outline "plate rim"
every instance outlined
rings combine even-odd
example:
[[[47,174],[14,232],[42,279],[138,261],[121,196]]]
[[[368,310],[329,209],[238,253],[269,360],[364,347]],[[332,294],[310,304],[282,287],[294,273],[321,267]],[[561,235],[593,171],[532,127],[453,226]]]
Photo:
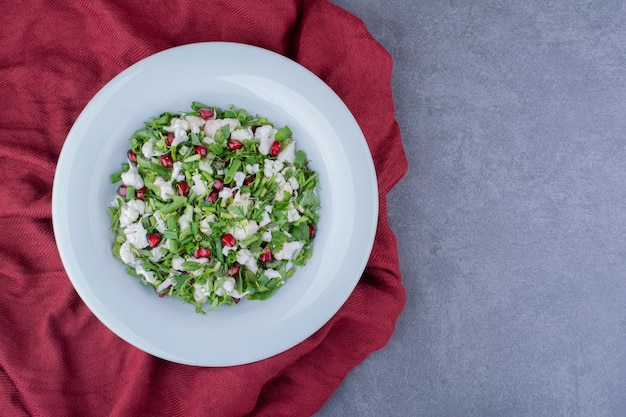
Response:
[[[173,362],[199,366],[230,366],[256,362],[279,354],[301,343],[328,323],[331,318],[340,310],[356,287],[366,267],[373,248],[376,232],[378,227],[379,205],[379,193],[375,166],[368,143],[356,119],[348,107],[332,88],[314,73],[299,63],[273,51],[261,47],[235,42],[196,42],[177,46],[159,51],[144,58],[127,67],[103,85],[82,110],[74,122],[66,137],[57,162],[57,168],[54,175],[52,195],[52,214],[53,228],[58,250],[66,273],[77,293],[88,308],[98,319],[102,323],[115,334],[130,344],[154,356]],[[350,285],[350,289],[340,304],[334,309],[328,310],[328,317],[324,318],[314,331],[291,346],[263,357],[237,363],[197,363],[193,361],[182,361],[148,346],[138,346],[136,341],[130,341],[126,334],[121,334],[118,326],[102,313],[101,307],[94,305],[98,302],[87,293],[87,289],[76,275],[69,273],[77,267],[70,264],[71,242],[66,240],[61,229],[63,222],[60,205],[63,197],[62,182],[63,178],[68,175],[68,162],[71,168],[71,151],[77,151],[66,144],[78,146],[82,140],[74,139],[75,131],[85,116],[106,94],[108,89],[123,78],[126,74],[139,68],[157,56],[164,56],[174,50],[188,49],[218,46],[232,48],[248,48],[283,62],[309,74],[310,79],[322,84],[327,90],[344,108],[358,130],[364,146],[367,151],[368,160],[363,162],[368,165],[370,177],[367,183],[373,196],[371,202],[372,223],[367,240],[367,254],[362,257],[362,264],[355,268],[355,272],[354,285]]]

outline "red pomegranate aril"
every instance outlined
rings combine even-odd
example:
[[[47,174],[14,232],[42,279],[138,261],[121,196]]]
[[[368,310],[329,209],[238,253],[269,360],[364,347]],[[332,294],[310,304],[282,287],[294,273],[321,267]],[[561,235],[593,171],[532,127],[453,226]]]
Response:
[[[125,185],[120,185],[118,189],[118,194],[123,197],[126,197],[127,193],[127,186]]]
[[[266,263],[272,261],[272,253],[270,248],[268,247],[267,247],[260,253],[259,260],[262,262]]]
[[[315,237],[316,231],[315,227],[311,224],[308,224],[309,235],[311,239]]]
[[[155,248],[161,242],[162,238],[162,236],[160,234],[156,233],[152,233],[148,235],[147,238],[149,245],[151,248]]]
[[[204,120],[207,120],[213,117],[214,115],[214,110],[212,109],[203,108],[199,108],[198,111],[199,116]]]
[[[281,142],[277,141],[274,141],[271,146],[269,152],[270,156],[275,157],[280,153],[281,147]]]
[[[238,298],[232,297],[232,299],[234,303],[234,304],[238,304],[240,302],[240,298]]]
[[[196,145],[195,148],[196,153],[200,155],[202,159],[203,158],[206,157],[207,153],[207,147],[203,145]]]
[[[182,181],[178,183],[177,187],[177,191],[180,196],[188,196],[190,189],[190,188],[187,182],[186,181]]]
[[[173,132],[169,132],[166,137],[166,144],[169,146],[171,146],[175,137],[175,136]]]
[[[191,285],[193,285],[195,282],[195,278],[192,277],[188,279],[188,283]]]
[[[221,238],[221,242],[223,246],[227,246],[232,247],[236,245],[236,240],[232,234],[224,234]]]
[[[237,150],[242,148],[243,146],[242,142],[232,139],[234,140],[229,140],[227,143],[228,148],[231,150]]]
[[[208,248],[200,247],[201,248],[197,248],[194,252],[194,257],[197,258],[209,258],[211,257],[211,253],[209,249]]]
[[[170,290],[172,286],[171,285],[169,286],[163,290],[161,292],[157,293],[160,298],[162,298],[169,294],[169,290]]]
[[[215,203],[217,201],[218,197],[218,193],[216,191],[213,191],[206,197],[206,201],[211,203]]]
[[[244,185],[250,185],[254,182],[255,178],[251,176],[244,178],[243,186]]]
[[[213,188],[214,189],[218,191],[222,189],[223,187],[223,181],[219,179],[215,179],[214,181]]]
[[[162,166],[167,167],[172,167],[173,165],[173,161],[171,157],[167,155],[161,155],[160,160]]]
[[[138,199],[143,199],[144,196],[147,192],[147,187],[143,187],[135,191],[135,197]]]
[[[128,158],[131,162],[136,163],[137,161],[137,157],[136,153],[131,150],[128,150],[127,155]]]
[[[239,263],[233,263],[233,264],[229,266],[227,274],[232,277],[236,277],[239,274],[240,270],[241,267]]]

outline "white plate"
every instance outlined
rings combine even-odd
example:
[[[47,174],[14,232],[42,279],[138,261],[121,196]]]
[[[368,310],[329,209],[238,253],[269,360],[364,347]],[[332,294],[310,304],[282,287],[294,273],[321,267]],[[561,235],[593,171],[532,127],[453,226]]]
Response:
[[[111,330],[132,345],[155,356],[178,363],[206,366],[226,366],[244,364],[270,357],[297,345],[322,327],[341,307],[356,286],[369,257],[377,225],[378,203],[377,183],[372,159],[362,132],[346,106],[325,83],[297,63],[267,50],[242,44],[216,42],[185,45],[155,54],[131,66],[112,80],[93,98],[80,115],[68,135],[60,156],[54,181],[52,204],[55,237],[64,266],[77,292],[94,314]],[[193,100],[225,107],[231,104],[266,117],[277,125],[289,124],[298,147],[306,152],[312,168],[319,173],[321,209],[313,256],[304,268],[299,269],[273,297],[265,301],[244,301],[232,308],[222,307],[203,315],[196,313],[193,306],[169,297],[158,298],[154,291],[127,274],[122,263],[111,255],[112,236],[107,210],[117,188],[109,182],[109,175],[118,170],[129,146],[128,137],[143,126],[143,121],[167,111],[188,111]]]

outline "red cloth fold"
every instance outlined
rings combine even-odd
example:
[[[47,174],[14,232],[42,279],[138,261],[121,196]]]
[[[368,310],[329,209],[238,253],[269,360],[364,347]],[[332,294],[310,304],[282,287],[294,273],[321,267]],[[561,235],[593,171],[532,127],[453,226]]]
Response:
[[[3,182],[0,204],[0,414],[4,416],[304,416],[316,413],[347,374],[373,351],[387,344],[406,299],[399,269],[396,241],[387,221],[386,194],[405,173],[407,166],[394,111],[390,82],[393,60],[373,38],[359,19],[325,0],[221,1],[196,1],[190,0],[125,2],[28,0],[5,3],[0,19],[0,173]],[[151,356],[122,341],[95,318],[78,297],[64,271],[54,241],[51,220],[51,191],[56,161],[69,128],[92,96],[117,73],[150,54],[182,44],[217,40],[246,43],[270,49],[294,59],[321,77],[345,101],[361,126],[373,154],[380,190],[380,218],[373,251],[362,279],[344,306],[321,330],[297,346],[277,356],[252,364],[226,368],[201,368],[171,363]]]

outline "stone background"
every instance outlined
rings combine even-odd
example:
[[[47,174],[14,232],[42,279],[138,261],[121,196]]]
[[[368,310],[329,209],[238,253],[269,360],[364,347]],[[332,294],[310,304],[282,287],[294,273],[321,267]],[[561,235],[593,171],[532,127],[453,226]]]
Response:
[[[399,240],[401,266],[408,299],[391,342],[353,370],[317,416],[365,417],[370,416],[626,416],[626,3],[618,1],[429,1],[333,0],[337,4],[363,19],[374,37],[391,53],[395,62],[393,84],[397,116],[411,170],[389,196],[389,217]]]

